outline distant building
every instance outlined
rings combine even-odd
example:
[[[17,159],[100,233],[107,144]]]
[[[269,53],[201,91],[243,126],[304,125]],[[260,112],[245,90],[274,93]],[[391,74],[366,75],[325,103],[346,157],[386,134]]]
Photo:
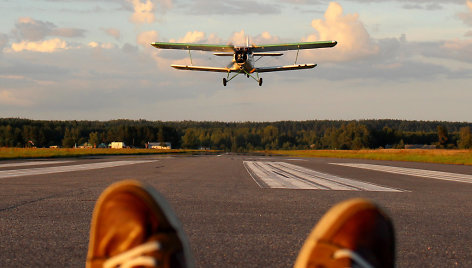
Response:
[[[93,148],[93,145],[87,142],[83,143],[85,144],[79,146],[78,148],[84,149],[88,149]]]
[[[126,148],[126,146],[124,142],[111,142],[110,147],[110,148],[115,149],[121,149]]]
[[[96,147],[99,148],[108,148],[108,147],[105,143],[101,143]]]
[[[146,148],[151,149],[171,149],[171,143],[169,142],[162,142],[164,143],[158,142],[148,142]]]

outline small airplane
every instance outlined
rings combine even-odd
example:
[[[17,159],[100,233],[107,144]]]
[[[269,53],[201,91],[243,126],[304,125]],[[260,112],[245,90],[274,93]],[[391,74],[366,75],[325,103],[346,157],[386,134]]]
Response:
[[[226,86],[228,82],[240,74],[245,74],[247,78],[251,77],[258,82],[259,86],[262,86],[263,79],[259,77],[259,73],[306,69],[316,68],[317,64],[297,64],[299,50],[307,49],[328,48],[333,47],[337,45],[337,41],[322,41],[312,42],[290,43],[278,44],[256,45],[249,45],[249,37],[246,40],[246,46],[222,45],[182,43],[177,43],[159,42],[151,43],[152,46],[162,49],[176,49],[189,51],[190,61],[191,65],[171,65],[171,67],[182,70],[204,71],[215,72],[220,72],[227,73],[227,77],[223,79],[223,85]],[[233,57],[232,61],[228,66],[224,67],[193,66],[190,50],[207,51],[212,51],[217,56],[228,56]],[[273,53],[277,51],[287,51],[289,50],[297,50],[297,53],[294,65],[263,67],[255,67],[255,63],[263,57],[270,56],[282,56],[282,53]],[[229,73],[236,73],[231,78]],[[255,59],[256,56],[260,58]],[[256,77],[253,76],[255,72]]]

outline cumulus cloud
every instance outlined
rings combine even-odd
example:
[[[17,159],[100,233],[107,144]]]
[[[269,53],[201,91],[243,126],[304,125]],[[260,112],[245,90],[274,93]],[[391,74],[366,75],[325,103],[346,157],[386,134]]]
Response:
[[[170,42],[190,43],[193,43],[200,42],[205,39],[205,33],[203,32],[198,31],[194,31],[192,32],[187,32],[185,36],[184,37],[177,40],[173,39],[170,40]]]
[[[257,43],[258,44],[265,44],[270,43],[279,42],[280,38],[277,36],[275,36],[266,31],[265,31],[255,37],[254,36],[253,42]]]
[[[462,12],[457,14],[457,17],[462,20],[465,24],[470,25],[472,25],[472,2],[471,0],[467,0],[466,3],[468,9],[467,12]]]
[[[208,43],[217,44],[222,42],[221,38],[220,38],[214,34],[211,34],[207,35],[206,33],[196,30],[194,31],[190,31],[186,33],[184,37],[176,39],[170,39],[169,42],[188,43]]]
[[[335,48],[328,50],[323,50],[323,55],[324,55],[332,60],[343,61],[358,59],[377,54],[380,51],[378,47],[370,36],[360,19],[358,14],[348,14],[344,15],[342,6],[336,2],[331,2],[324,15],[325,19],[316,19],[312,21],[312,26],[317,32],[303,39],[306,41],[337,40],[338,44]]]
[[[249,36],[244,30],[242,30],[238,32],[234,32],[231,36],[229,40],[229,43],[239,46],[246,45],[247,38],[249,37],[250,46],[252,44],[266,44],[270,43],[277,42],[279,41],[279,37],[273,35],[266,31],[265,31],[258,35],[253,37]]]
[[[130,19],[133,23],[142,24],[151,23],[155,21],[155,14],[154,16],[155,7],[154,3],[150,0],[145,0],[145,3],[140,0],[127,0],[133,5],[134,11],[134,12],[130,18]]]
[[[147,31],[140,33],[137,37],[137,42],[140,46],[141,45],[146,48],[150,46],[151,43],[158,41],[158,32],[156,31]]]
[[[110,49],[115,48],[115,45],[111,43],[101,43],[93,41],[88,43],[88,46],[92,48],[97,48]]]
[[[442,55],[451,58],[461,61],[470,62],[472,63],[472,39],[466,40],[462,40],[456,39],[458,40],[453,40],[445,42],[441,47],[442,52]]]
[[[113,37],[117,40],[119,40],[121,36],[120,30],[115,28],[105,28],[107,29],[102,29],[105,33]]]
[[[13,43],[11,46],[11,50],[15,52],[27,51],[44,52],[50,53],[59,50],[68,48],[67,44],[65,41],[58,38],[43,41],[33,42],[24,41],[17,43]]]
[[[234,45],[239,46],[246,45],[246,41],[247,35],[244,30],[242,30],[238,32],[234,32],[230,38],[229,42]]]
[[[48,36],[71,37],[80,37],[84,36],[85,30],[77,28],[59,28],[54,24],[50,22],[45,21],[35,20],[29,17],[23,17],[19,18],[13,30],[13,34],[18,40],[37,41],[42,40]]]

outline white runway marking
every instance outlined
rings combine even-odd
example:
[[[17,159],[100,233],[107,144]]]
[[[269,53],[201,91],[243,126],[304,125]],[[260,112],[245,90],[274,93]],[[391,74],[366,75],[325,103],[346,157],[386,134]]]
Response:
[[[95,163],[76,165],[60,166],[50,167],[34,168],[28,169],[10,170],[0,171],[0,178],[5,178],[25,176],[38,175],[57,173],[66,172],[79,171],[97,169],[108,168],[127,165],[137,164],[153,162],[157,160],[142,160],[140,161],[119,161],[105,162]]]
[[[275,188],[298,189],[338,190],[361,191],[361,190],[368,191],[401,192],[404,190],[395,189],[340,177],[329,174],[319,172],[288,163],[280,162],[243,161],[243,163],[249,173],[258,185],[262,188]]]
[[[13,167],[28,166],[39,165],[56,164],[72,162],[73,161],[31,161],[27,162],[21,162],[4,164],[0,164],[0,168],[7,167]]]
[[[305,159],[294,158],[292,159],[284,159],[287,161],[309,161]]]
[[[331,164],[351,167],[379,171],[390,173],[406,175],[428,178],[450,181],[460,182],[467,183],[472,183],[472,175],[445,172],[426,170],[410,168],[406,168],[389,166],[376,165],[368,164],[346,163],[331,163]]]

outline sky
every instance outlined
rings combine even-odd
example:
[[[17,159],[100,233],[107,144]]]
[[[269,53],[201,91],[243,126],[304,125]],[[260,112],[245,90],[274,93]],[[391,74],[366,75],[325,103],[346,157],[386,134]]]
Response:
[[[10,117],[47,120],[103,120],[120,119],[224,121],[244,121],[388,119],[457,121],[472,122],[472,0],[352,0],[344,1],[304,0],[194,0],[0,0],[0,118]],[[261,88],[255,81],[240,75],[224,87],[221,80],[226,74],[175,70],[170,64],[190,64],[188,51],[157,50],[149,44],[160,41],[242,45],[248,36],[253,44],[309,41],[336,40],[339,44],[334,48],[300,51],[297,63],[318,63],[316,69],[261,74],[265,82]],[[228,65],[228,58],[197,51],[192,53],[193,64],[220,67]],[[292,51],[281,57],[266,57],[257,62],[258,67],[293,64],[297,53]]]

